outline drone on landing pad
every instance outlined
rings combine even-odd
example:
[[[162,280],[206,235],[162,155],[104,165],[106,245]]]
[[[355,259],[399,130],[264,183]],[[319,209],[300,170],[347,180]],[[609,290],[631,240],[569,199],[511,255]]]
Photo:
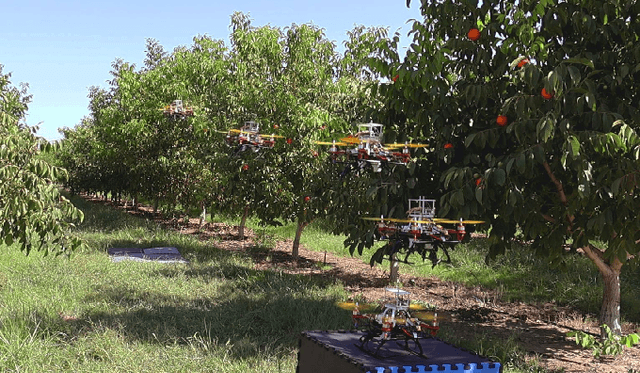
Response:
[[[329,152],[334,163],[347,163],[348,165],[343,174],[353,169],[360,170],[370,167],[374,173],[381,172],[383,166],[391,164],[406,165],[411,159],[410,148],[428,147],[426,144],[404,143],[382,144],[382,134],[383,124],[369,123],[367,124],[358,124],[358,133],[343,138],[338,141],[319,141],[315,144],[324,145],[331,145]]]
[[[446,257],[445,263],[451,263],[451,258],[447,250],[462,242],[466,235],[466,224],[483,224],[485,221],[473,220],[455,220],[435,217],[435,200],[420,197],[416,199],[409,199],[409,208],[406,219],[386,218],[382,216],[378,218],[372,217],[364,217],[365,220],[377,221],[377,234],[380,240],[388,240],[389,254],[397,253],[403,249],[408,253],[404,261],[408,263],[408,257],[414,253],[420,253],[423,260],[429,259],[434,266],[443,261],[437,257],[437,250],[441,248]],[[455,228],[446,228],[445,224],[453,224]]]
[[[426,308],[419,305],[411,304],[410,300],[404,297],[411,293],[397,288],[386,288],[385,291],[392,293],[395,299],[383,304],[382,310],[378,313],[369,314],[361,313],[361,309],[366,309],[367,305],[361,306],[357,303],[349,302],[338,303],[338,307],[352,311],[355,327],[366,332],[359,340],[357,346],[365,352],[376,357],[386,358],[391,356],[383,356],[381,349],[387,342],[394,341],[408,353],[424,356],[420,340],[427,338],[435,337],[439,329],[439,321],[437,312],[429,312]]]

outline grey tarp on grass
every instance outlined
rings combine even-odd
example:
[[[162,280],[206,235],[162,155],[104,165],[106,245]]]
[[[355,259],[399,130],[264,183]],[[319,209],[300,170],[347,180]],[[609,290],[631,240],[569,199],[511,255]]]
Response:
[[[173,247],[155,247],[153,248],[108,248],[108,254],[110,255],[113,262],[120,262],[126,260],[130,260],[144,262],[150,262],[150,261],[166,263],[188,263],[188,261],[183,258],[177,248]]]

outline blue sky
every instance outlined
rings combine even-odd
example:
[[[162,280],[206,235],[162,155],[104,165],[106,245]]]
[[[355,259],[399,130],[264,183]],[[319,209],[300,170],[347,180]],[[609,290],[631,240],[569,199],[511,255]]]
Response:
[[[348,31],[356,25],[389,27],[391,33],[400,30],[403,46],[409,44],[407,20],[420,18],[419,1],[413,0],[410,8],[406,8],[406,0],[290,0],[270,1],[262,0],[210,1],[194,0],[186,2],[153,1],[147,2],[113,0],[100,2],[86,1],[55,1],[9,0],[2,5],[0,28],[0,64],[4,65],[3,73],[12,72],[12,84],[29,83],[29,93],[33,95],[27,118],[28,125],[40,124],[39,135],[51,140],[60,138],[58,128],[75,126],[88,112],[88,86],[106,86],[112,62],[118,57],[142,67],[146,38],[156,38],[168,52],[181,45],[190,46],[194,36],[206,34],[216,39],[228,41],[230,17],[236,10],[249,14],[256,26],[267,25],[285,27],[293,24],[312,23],[324,29],[328,37],[341,45]]]

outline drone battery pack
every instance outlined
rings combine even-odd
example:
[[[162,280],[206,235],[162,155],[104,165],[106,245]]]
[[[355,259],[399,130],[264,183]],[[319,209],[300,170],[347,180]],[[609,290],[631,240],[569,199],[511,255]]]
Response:
[[[423,350],[424,356],[413,354],[404,349],[398,341],[389,341],[383,345],[377,358],[358,347],[360,339],[365,333],[360,331],[306,331],[300,336],[297,373],[363,373],[421,373],[425,372],[444,373],[502,373],[501,363],[493,362],[487,358],[456,347],[436,338],[424,338],[419,341]]]

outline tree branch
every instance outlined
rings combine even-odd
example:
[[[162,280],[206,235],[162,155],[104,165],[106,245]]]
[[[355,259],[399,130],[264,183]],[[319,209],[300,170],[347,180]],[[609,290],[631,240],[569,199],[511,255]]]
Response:
[[[543,165],[549,177],[556,187],[559,198],[562,204],[566,207],[568,204],[568,200],[561,181],[556,178],[555,175],[551,169],[549,163],[545,161]],[[573,229],[573,223],[575,216],[567,214],[567,218],[569,222],[570,226],[567,228],[570,233]]]
[[[603,256],[603,252],[589,244],[581,248],[589,259],[592,260],[601,273],[610,273],[611,269],[605,262]]]
[[[566,206],[568,204],[568,200],[564,191],[563,185],[562,184],[555,176],[551,169],[549,164],[545,161],[543,165],[547,173],[552,181],[555,185],[561,202]]]

